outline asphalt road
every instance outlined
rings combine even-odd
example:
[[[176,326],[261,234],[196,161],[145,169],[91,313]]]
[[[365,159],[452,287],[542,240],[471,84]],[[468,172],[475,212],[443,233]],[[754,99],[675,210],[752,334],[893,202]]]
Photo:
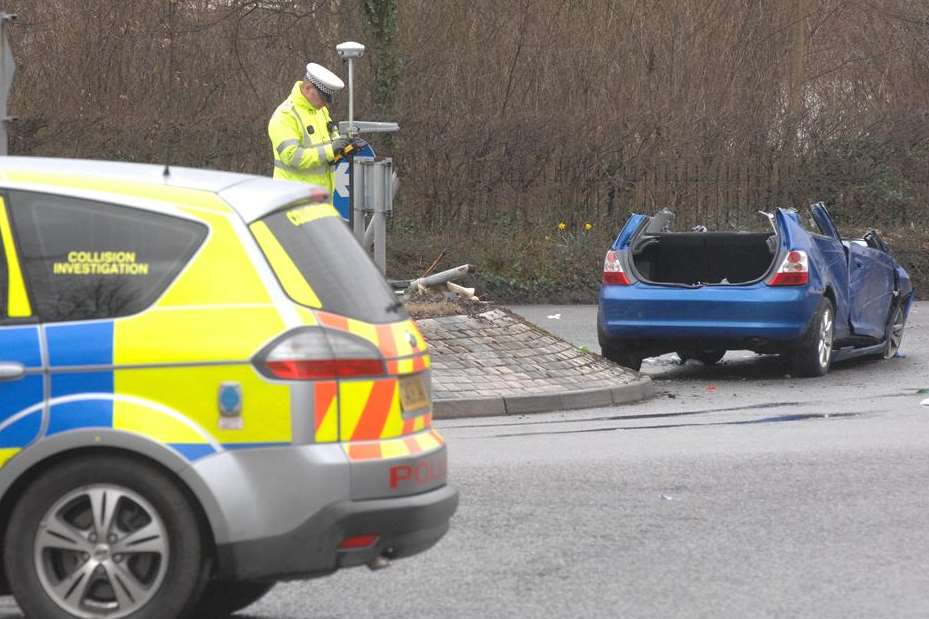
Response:
[[[282,584],[240,616],[264,619],[327,617],[785,617],[929,617],[929,408],[920,406],[929,385],[929,304],[923,303],[912,313],[900,359],[841,363],[822,379],[797,379],[775,358],[730,352],[720,366],[679,365],[670,354],[642,366],[656,382],[658,395],[651,401],[618,407],[510,418],[439,422],[450,446],[450,473],[463,495],[450,534],[431,551],[373,574],[362,567],[316,581]],[[596,351],[593,307],[520,307],[515,309],[554,333]],[[18,617],[11,603],[0,617]]]

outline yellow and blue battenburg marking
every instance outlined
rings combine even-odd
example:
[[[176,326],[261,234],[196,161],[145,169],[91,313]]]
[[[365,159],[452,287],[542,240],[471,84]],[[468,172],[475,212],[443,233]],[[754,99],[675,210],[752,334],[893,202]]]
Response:
[[[209,376],[225,377],[243,374],[253,382],[264,382],[250,366],[215,367],[180,364],[174,367],[114,367],[114,323],[110,320],[48,325],[45,329],[48,365],[43,365],[39,326],[0,327],[0,347],[6,362],[22,364],[24,377],[3,383],[3,396],[0,400],[0,467],[41,436],[52,436],[73,430],[93,428],[111,428],[140,434],[169,446],[191,461],[228,449],[289,444],[290,403],[286,401],[287,386],[266,384],[267,389],[277,390],[270,398],[262,398],[261,387],[253,389],[257,400],[283,413],[284,422],[269,419],[268,425],[277,429],[270,440],[246,440],[253,437],[267,438],[266,428],[256,423],[251,436],[232,435],[233,441],[223,442],[206,430],[193,413],[200,412],[204,420],[215,420],[221,405],[231,412],[241,407],[241,393],[238,386],[221,391],[222,404],[216,401],[218,381],[209,385]],[[189,395],[178,373],[186,373],[189,382],[204,382],[205,390],[212,390],[213,401],[187,402],[187,406],[175,408],[167,404]],[[154,390],[139,395],[133,385],[154,381]],[[43,419],[46,407],[44,397],[46,379],[49,383],[48,420],[43,434]],[[117,389],[120,374],[137,375],[123,382],[123,389]],[[156,397],[147,397],[172,384],[175,394],[164,390]]]
[[[49,325],[46,329],[50,382],[49,420],[46,435],[50,436],[71,430],[93,428],[114,428],[136,432],[154,439],[169,438],[163,442],[191,461],[217,452],[221,447],[206,434],[190,424],[182,414],[165,407],[159,402],[117,392],[115,388],[117,371],[114,367],[114,324],[110,319],[95,322],[61,325]]]
[[[5,362],[22,364],[26,373],[21,379],[3,382],[3,396],[0,400],[0,466],[37,439],[41,431],[44,405],[44,388],[39,333],[39,327],[35,326],[0,327],[0,348]]]
[[[48,428],[46,433],[50,436],[73,429],[98,427],[105,428],[112,427],[114,382],[113,375],[113,331],[112,320],[68,325],[50,325],[46,329],[51,384]]]
[[[167,445],[191,461],[226,450],[290,444],[290,407],[287,386],[266,381],[247,363],[214,366],[179,363],[168,365],[116,365],[114,351],[119,335],[112,319],[64,324],[52,324],[45,327],[49,387],[48,418],[44,436],[52,436],[75,429],[110,428],[141,434]],[[426,451],[441,446],[441,438],[431,430],[430,412],[406,419],[399,400],[398,374],[427,371],[430,364],[422,337],[411,322],[374,326],[320,312],[319,320],[331,328],[343,329],[372,339],[389,360],[389,373],[382,378],[350,381],[317,381],[314,398],[317,442],[345,442],[358,444],[347,452],[352,459],[391,458]],[[38,326],[0,328],[0,345],[28,370],[24,378],[7,384],[6,396],[0,404],[0,461],[4,461],[40,437],[43,414],[43,368]],[[244,384],[265,414],[249,435],[207,430],[222,412],[236,412],[242,405]],[[421,437],[410,440],[388,440],[420,433]],[[401,373],[399,363],[408,365]]]

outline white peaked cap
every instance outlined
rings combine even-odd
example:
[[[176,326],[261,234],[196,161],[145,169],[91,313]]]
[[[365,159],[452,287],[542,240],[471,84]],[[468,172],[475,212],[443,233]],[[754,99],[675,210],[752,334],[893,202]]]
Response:
[[[334,73],[322,66],[316,63],[310,63],[306,65],[306,72],[305,79],[311,82],[318,90],[327,95],[333,95],[344,88],[344,82]]]

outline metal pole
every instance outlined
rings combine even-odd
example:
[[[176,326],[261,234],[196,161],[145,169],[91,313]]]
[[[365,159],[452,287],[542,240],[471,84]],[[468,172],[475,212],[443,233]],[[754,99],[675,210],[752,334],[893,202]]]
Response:
[[[356,218],[355,212],[354,187],[354,161],[351,157],[348,162],[348,174],[349,178],[348,191],[349,204],[348,213],[348,223],[350,228],[354,231],[356,226],[355,222]],[[335,197],[333,194],[333,202]]]
[[[456,279],[474,271],[473,267],[469,264],[465,264],[454,268],[430,275],[426,277],[411,281],[411,285],[424,287],[437,286],[442,285],[454,279]]]
[[[374,213],[372,222],[375,228],[374,243],[374,263],[383,275],[386,267],[386,241],[385,237],[386,231],[386,217],[383,211],[378,211]]]
[[[351,41],[346,41],[336,46],[337,53],[348,65],[348,94],[349,100],[348,107],[348,137],[353,140],[356,135],[356,130],[354,122],[353,79],[353,60],[363,55],[365,50],[364,45]],[[356,238],[358,238],[358,220],[360,219],[363,234],[364,217],[363,213],[356,213],[356,206],[358,202],[355,193],[355,184],[356,176],[354,166],[350,161],[349,180],[349,220],[350,224],[356,232]]]
[[[359,233],[358,220],[361,220],[361,229],[363,232],[363,227],[364,217],[363,213],[356,214],[355,210],[354,163],[353,158],[349,158],[349,212],[350,224],[353,228],[356,239],[359,239]],[[353,138],[354,131],[353,112],[353,58],[347,57],[348,71],[348,119],[349,123],[348,138]]]
[[[353,65],[354,59],[351,57],[347,58],[348,66],[348,91],[349,96],[348,107],[348,119],[349,125],[348,138],[355,138],[355,131],[353,113]]]
[[[352,227],[355,238],[360,243],[362,243],[365,235],[365,216],[364,207],[366,203],[364,194],[365,186],[365,175],[364,171],[358,164],[358,158],[352,158],[349,163],[350,167],[350,203],[352,211]]]

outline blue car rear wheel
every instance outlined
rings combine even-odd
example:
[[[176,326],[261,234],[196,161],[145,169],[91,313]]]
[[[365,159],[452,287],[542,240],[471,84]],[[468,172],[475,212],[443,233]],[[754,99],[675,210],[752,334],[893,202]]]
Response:
[[[634,343],[623,340],[617,340],[609,338],[605,333],[598,316],[597,328],[598,339],[601,349],[601,355],[606,358],[624,367],[637,371],[641,370],[642,359],[641,352],[635,348]]]
[[[826,297],[822,297],[807,330],[800,347],[794,354],[794,368],[798,376],[807,377],[816,377],[825,375],[828,371],[831,363],[834,333],[834,310],[832,302]]]

